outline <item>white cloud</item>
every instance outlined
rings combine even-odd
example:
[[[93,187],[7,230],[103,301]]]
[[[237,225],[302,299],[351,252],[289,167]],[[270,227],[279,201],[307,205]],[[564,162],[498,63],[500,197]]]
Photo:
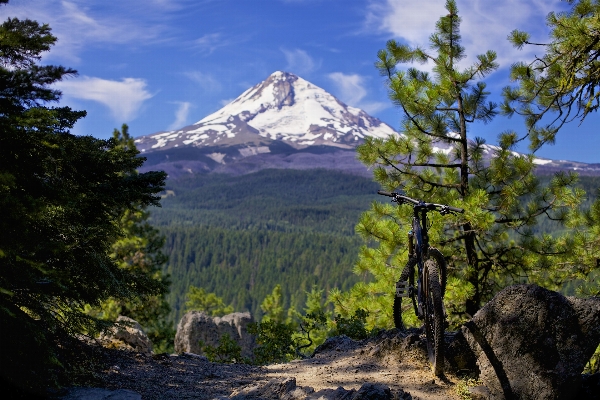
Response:
[[[319,68],[320,67],[320,63],[315,62],[311,56],[305,51],[300,49],[289,50],[282,48],[281,50],[285,57],[287,63],[286,68],[287,71],[300,75],[309,73]]]
[[[193,41],[194,46],[205,52],[210,53],[214,52],[217,48],[223,47],[231,44],[232,42],[230,40],[224,39],[221,33],[212,33],[210,34],[206,34],[199,38]]]
[[[235,100],[235,98],[230,98],[228,99],[224,99],[219,101],[219,103],[223,106],[225,106],[229,104]]]
[[[110,14],[102,11],[102,8],[92,7],[88,1],[76,0],[28,0],[11,2],[0,9],[0,15],[31,19],[50,24],[53,33],[58,39],[57,43],[46,57],[63,60],[72,63],[79,63],[79,52],[91,45],[101,43],[134,44],[136,45],[154,43],[162,39],[166,29],[161,20],[155,18],[141,18],[138,12],[135,18],[122,17],[131,13],[121,13],[112,9]]]
[[[357,107],[362,109],[369,113],[374,113],[388,107],[387,103],[379,102],[364,102],[363,100],[367,95],[367,91],[364,86],[365,86],[364,77],[357,74],[346,74],[339,72],[329,73],[328,76],[333,82],[337,88],[338,95],[342,101],[351,106]]]
[[[200,85],[205,91],[212,92],[216,92],[221,91],[222,87],[221,83],[210,74],[208,73],[204,73],[200,71],[190,71],[183,74],[194,82]]]
[[[460,64],[469,65],[475,60],[475,56],[490,50],[496,51],[498,56],[497,60],[501,68],[508,67],[517,60],[528,60],[535,49],[526,48],[523,52],[513,48],[506,38],[513,29],[529,31],[533,37],[545,42],[548,31],[543,29],[546,15],[551,11],[561,9],[561,0],[509,0],[499,1],[477,0],[456,0],[461,18],[461,34],[468,58]],[[429,36],[435,31],[435,24],[439,18],[447,13],[441,0],[421,0],[417,2],[410,0],[389,0],[373,1],[369,4],[366,22],[366,28],[372,31],[373,29],[403,40],[413,46],[418,45],[428,50]]]
[[[357,74],[350,74],[350,75],[339,72],[329,73],[328,77],[337,85],[340,98],[345,102],[351,105],[356,105],[366,96],[367,92],[363,85],[364,78]]]
[[[65,96],[77,99],[91,100],[102,104],[109,108],[114,119],[120,122],[127,122],[133,120],[137,115],[144,102],[154,96],[146,90],[147,83],[142,79],[130,78],[125,78],[120,81],[107,80],[99,78],[83,76],[77,79],[62,81],[56,84],[57,88],[62,91]]]
[[[175,113],[175,119],[172,124],[168,128],[169,130],[173,130],[184,127],[186,123],[189,113],[190,108],[191,110],[191,103],[187,102],[176,102],[179,106]]]

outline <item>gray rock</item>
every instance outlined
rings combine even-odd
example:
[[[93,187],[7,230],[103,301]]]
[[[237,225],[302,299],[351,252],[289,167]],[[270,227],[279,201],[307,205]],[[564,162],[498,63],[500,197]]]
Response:
[[[317,355],[322,353],[326,353],[332,351],[346,351],[355,349],[359,344],[359,342],[355,341],[347,336],[346,335],[337,336],[328,338],[324,342],[316,348],[311,357],[315,357]]]
[[[175,351],[178,353],[191,353],[203,355],[200,342],[214,347],[218,346],[220,338],[226,333],[241,346],[242,357],[252,357],[255,344],[255,336],[248,334],[247,327],[253,320],[249,312],[228,314],[222,317],[210,317],[205,312],[192,311],[185,314],[178,324],[175,339]]]
[[[116,322],[118,324],[113,327],[107,332],[100,336],[99,340],[104,346],[109,347],[132,350],[144,353],[152,353],[152,343],[138,322],[128,317],[123,316],[119,316]]]
[[[358,391],[352,394],[351,399],[354,400],[364,399],[381,400],[389,400],[394,398],[391,392],[390,388],[382,384],[366,383],[360,387]]]
[[[364,383],[358,391],[353,389],[347,390],[342,387],[335,389],[322,389],[316,393],[312,387],[302,387],[296,385],[296,378],[276,378],[262,384],[251,385],[237,390],[231,394],[230,399],[239,400],[249,400],[254,399],[271,400],[383,400],[399,399],[404,400],[413,400],[410,394],[401,390],[396,393],[392,393],[389,387],[382,384],[370,383]]]
[[[347,390],[342,387],[338,387],[337,389],[323,389],[317,392],[311,394],[304,400],[351,400],[355,398],[353,397],[356,393],[355,389]]]
[[[92,388],[79,387],[68,389],[68,394],[60,398],[63,400],[141,400],[142,398],[140,394],[134,391],[125,389],[112,390],[100,388]]]
[[[468,389],[471,400],[487,400],[491,398],[491,394],[489,389],[485,386],[479,385],[480,386],[469,387]]]
[[[533,285],[515,285],[502,290],[469,321],[462,328],[463,334],[476,357],[481,379],[490,392],[492,399],[576,399],[581,386],[584,366],[600,342],[600,298],[581,299],[567,298],[558,293]]]
[[[308,395],[315,391],[310,387],[298,387],[296,384],[296,379],[292,377],[293,378],[280,378],[272,379],[266,383],[247,386],[235,391],[230,395],[230,399],[240,400],[261,399],[301,400],[306,399]]]

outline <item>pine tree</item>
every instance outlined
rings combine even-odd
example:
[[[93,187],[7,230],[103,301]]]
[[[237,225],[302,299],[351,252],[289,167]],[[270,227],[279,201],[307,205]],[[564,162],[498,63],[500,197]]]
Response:
[[[492,120],[497,114],[497,105],[487,101],[488,92],[485,83],[477,80],[491,74],[497,67],[495,52],[491,51],[478,55],[474,64],[464,67],[465,49],[461,46],[460,21],[455,1],[449,0],[445,3],[448,14],[440,18],[430,39],[431,53],[419,47],[412,48],[392,40],[378,54],[377,68],[387,79],[390,99],[401,109],[403,117],[401,134],[384,140],[369,138],[358,149],[359,159],[374,170],[375,179],[387,191],[402,191],[412,198],[464,208],[466,212],[459,216],[442,216],[430,212],[430,243],[442,251],[448,263],[449,276],[445,302],[452,322],[456,323],[466,316],[471,315],[500,288],[510,283],[546,277],[551,264],[548,258],[550,254],[566,251],[567,242],[533,234],[538,218],[565,219],[568,209],[577,205],[583,193],[572,188],[577,178],[568,174],[556,176],[548,187],[542,187],[535,173],[534,155],[519,155],[513,151],[517,143],[517,136],[513,131],[499,134],[498,146],[487,147],[484,140],[474,135],[475,124]],[[369,326],[391,326],[393,288],[407,259],[407,234],[411,227],[412,207],[374,203],[370,211],[364,213],[356,229],[371,245],[362,247],[355,270],[359,275],[374,277],[357,284],[349,293],[333,292],[331,298],[338,312],[347,317],[359,308],[369,310]],[[414,68],[397,69],[398,64],[427,63],[432,66],[431,74]]]
[[[97,331],[106,325],[84,313],[84,304],[96,306],[110,297],[128,299],[162,293],[163,285],[155,279],[120,268],[110,254],[112,245],[122,233],[118,223],[123,211],[158,204],[165,177],[163,172],[135,173],[143,162],[134,149],[120,148],[115,140],[102,140],[87,136],[76,136],[69,133],[76,121],[85,116],[85,112],[72,110],[67,107],[47,107],[49,103],[59,101],[61,93],[51,86],[63,78],[74,75],[76,71],[62,66],[40,65],[41,54],[49,50],[56,41],[48,25],[42,25],[34,21],[11,18],[0,25],[0,207],[2,211],[0,222],[0,327],[1,379],[31,392],[44,390],[61,367],[58,357],[58,344],[78,333]]]
[[[527,46],[540,47],[543,55],[535,57],[532,61],[515,63],[511,70],[511,78],[519,83],[519,87],[505,87],[504,94],[503,112],[508,115],[519,114],[525,117],[527,132],[531,142],[531,147],[534,151],[545,143],[554,143],[556,134],[565,123],[575,120],[583,121],[590,112],[597,111],[600,104],[600,94],[598,90],[600,70],[600,3],[596,0],[566,0],[573,5],[570,11],[558,13],[552,12],[545,18],[550,29],[550,43],[535,43],[530,41],[530,34],[515,29],[508,38],[518,49]]]
[[[532,151],[547,143],[553,144],[560,129],[567,123],[574,121],[582,122],[591,113],[597,111],[600,106],[599,78],[600,74],[600,2],[593,0],[567,0],[572,6],[568,12],[551,12],[546,19],[550,32],[550,40],[547,44],[530,42],[530,34],[515,29],[508,38],[518,48],[535,46],[544,50],[542,55],[528,62],[516,62],[511,69],[511,78],[518,83],[518,87],[506,87],[503,92],[505,100],[501,109],[507,116],[524,115],[527,131],[523,137],[529,137]],[[572,245],[573,256],[561,259],[562,270],[556,273],[554,279],[562,281],[571,280],[579,283],[577,295],[591,295],[600,293],[599,269],[600,265],[600,244],[597,237],[600,232],[600,198],[587,210],[575,213],[569,223],[574,241]]]
[[[169,259],[163,252],[165,238],[148,221],[150,214],[145,206],[139,205],[133,208],[124,209],[120,218],[119,225],[122,231],[122,236],[113,243],[111,255],[121,269],[125,269],[137,275],[144,275],[158,282],[162,287],[159,294],[147,295],[133,299],[119,299],[111,298],[103,302],[100,308],[88,308],[88,313],[114,322],[120,314],[129,317],[140,323],[147,333],[153,344],[155,352],[168,352],[173,350],[173,343],[175,332],[172,321],[166,319],[171,310],[165,296],[169,290],[170,282],[169,277],[163,274],[161,270]],[[137,152],[133,137],[130,137],[128,124],[123,124],[121,130],[115,129],[113,133],[113,139],[119,148],[126,150],[133,150]]]
[[[282,299],[282,294],[281,285],[277,284],[274,288],[271,294],[267,295],[261,304],[261,309],[264,313],[262,319],[263,322],[269,321],[273,321],[277,323],[290,323],[295,310],[291,307],[286,314]]]
[[[212,316],[222,316],[233,312],[233,307],[230,305],[226,306],[222,298],[217,296],[215,293],[207,293],[204,288],[199,288],[191,285],[186,295],[185,311],[203,311]]]

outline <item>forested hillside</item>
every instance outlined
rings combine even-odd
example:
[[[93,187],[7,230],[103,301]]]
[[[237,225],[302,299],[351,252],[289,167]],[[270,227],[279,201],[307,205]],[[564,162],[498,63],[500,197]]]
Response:
[[[172,283],[169,299],[176,322],[181,315],[185,295],[190,285],[201,287],[222,297],[238,311],[250,310],[254,315],[260,315],[260,304],[277,284],[281,284],[286,308],[291,305],[301,309],[305,299],[304,292],[314,285],[327,290],[333,288],[348,289],[359,279],[352,271],[361,241],[354,233],[354,226],[360,215],[376,197],[377,185],[367,178],[326,170],[264,170],[257,173],[236,177],[224,175],[195,175],[188,178],[168,182],[161,209],[153,209],[151,221],[167,237],[166,252],[171,258],[166,271],[171,275]]]
[[[176,323],[181,316],[186,293],[190,285],[201,287],[220,296],[237,311],[247,310],[260,317],[260,304],[277,284],[281,284],[286,308],[292,305],[301,309],[305,300],[304,292],[314,285],[327,290],[336,287],[346,291],[360,278],[352,272],[360,246],[364,243],[354,233],[354,225],[373,200],[385,201],[376,195],[378,185],[367,178],[326,170],[264,170],[257,173],[235,177],[215,174],[194,175],[184,179],[168,181],[161,208],[152,210],[151,222],[166,236],[166,253],[171,257],[165,271],[171,275],[172,283],[168,300],[173,308],[172,317]],[[600,186],[600,177],[581,177],[581,185],[591,198]],[[538,227],[544,230],[556,229],[549,220]]]

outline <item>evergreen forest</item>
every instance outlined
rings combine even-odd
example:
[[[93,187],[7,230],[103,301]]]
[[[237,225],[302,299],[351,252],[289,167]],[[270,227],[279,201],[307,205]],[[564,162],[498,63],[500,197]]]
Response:
[[[180,180],[168,181],[161,208],[153,208],[150,221],[166,238],[165,252],[170,260],[163,271],[171,276],[171,290],[167,297],[172,309],[171,319],[176,323],[182,314],[186,294],[190,286],[201,287],[221,297],[237,311],[250,311],[254,317],[260,319],[262,312],[259,305],[277,284],[281,285],[284,306],[301,309],[306,299],[306,292],[314,285],[327,291],[333,288],[347,290],[361,278],[353,274],[353,265],[362,241],[354,232],[354,226],[360,215],[377,196],[378,185],[368,178],[346,174],[338,171],[317,169],[313,170],[266,170],[238,177],[216,174],[196,175]]]
[[[261,303],[277,284],[281,285],[284,309],[292,306],[299,311],[306,302],[306,292],[314,285],[328,293],[333,287],[346,292],[358,281],[369,279],[367,274],[358,275],[353,272],[357,256],[364,241],[354,233],[355,226],[361,215],[373,201],[384,202],[388,199],[375,194],[380,186],[368,178],[330,170],[266,170],[242,176],[211,174],[189,176],[184,179],[167,181],[161,208],[152,208],[149,221],[166,237],[165,252],[170,258],[163,271],[171,277],[171,289],[167,297],[171,310],[170,319],[175,325],[183,314],[186,294],[191,286],[200,287],[219,296],[236,311],[250,311],[258,321],[262,317]],[[582,176],[578,184],[588,194],[584,206],[590,205],[600,184],[600,177]],[[538,232],[553,233],[566,228],[550,220],[544,220],[535,227]],[[552,176],[540,176],[540,182],[549,182]],[[394,282],[389,283],[391,293]]]

